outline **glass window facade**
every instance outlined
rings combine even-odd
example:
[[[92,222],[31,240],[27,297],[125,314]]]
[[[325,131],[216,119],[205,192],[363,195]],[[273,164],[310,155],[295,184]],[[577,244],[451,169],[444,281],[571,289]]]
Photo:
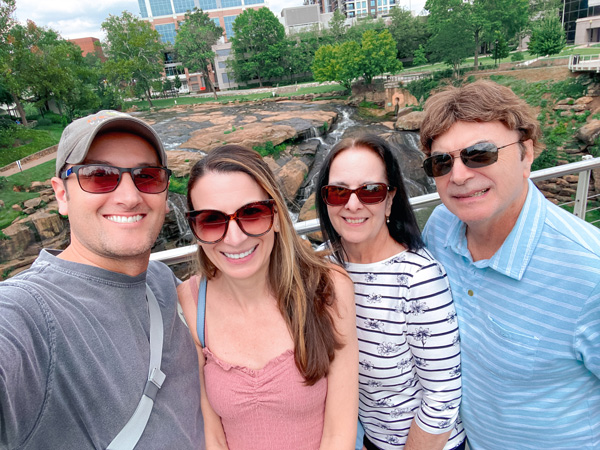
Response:
[[[233,7],[237,7],[242,6],[242,0],[221,0],[221,6],[222,8]]]
[[[228,39],[231,39],[234,35],[232,24],[238,16],[225,16],[224,18],[225,32]]]
[[[579,19],[594,15],[595,9],[600,9],[597,7],[593,7],[589,8],[589,14],[588,11],[588,0],[563,0],[564,4],[564,25],[566,33],[567,41],[570,44],[574,43],[575,37],[576,21]]]
[[[264,3],[264,0],[244,0],[244,4],[247,5],[253,5],[260,4]]]
[[[173,13],[170,0],[149,0],[152,16],[172,15]]]
[[[148,17],[148,13],[146,7],[145,0],[138,0],[138,2],[140,10],[140,14],[142,18],[146,18]]]
[[[218,17],[216,18],[212,18],[212,20],[215,24],[215,25],[220,27],[221,26],[219,18]]]
[[[161,36],[161,41],[166,44],[174,45],[176,32],[175,27],[175,23],[169,24],[158,25],[154,26]]]
[[[217,56],[222,57],[226,57],[230,55],[231,51],[230,49],[219,49],[215,52]]]
[[[188,11],[192,11],[194,8],[194,0],[173,0],[173,5],[175,9],[175,13],[185,13]]]
[[[204,11],[215,9],[217,9],[217,5],[216,0],[198,0],[199,8],[203,10]]]

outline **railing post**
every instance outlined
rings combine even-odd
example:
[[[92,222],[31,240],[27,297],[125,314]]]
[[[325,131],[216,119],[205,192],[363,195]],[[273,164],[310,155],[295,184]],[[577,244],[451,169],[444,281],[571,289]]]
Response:
[[[582,219],[585,220],[585,216],[587,207],[587,201],[589,188],[590,174],[590,170],[586,170],[579,173],[576,195],[574,207],[573,214]],[[582,160],[592,159],[593,157],[590,155],[586,155],[582,157]]]

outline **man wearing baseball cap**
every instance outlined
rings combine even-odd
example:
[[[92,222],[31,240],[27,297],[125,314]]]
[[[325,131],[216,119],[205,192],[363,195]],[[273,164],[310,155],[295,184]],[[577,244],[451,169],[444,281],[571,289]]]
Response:
[[[64,130],[58,147],[56,174],[52,181],[61,214],[69,216],[71,240],[64,252],[44,249],[30,269],[0,284],[0,449],[153,449],[204,449],[204,440],[197,356],[190,336],[177,314],[176,278],[165,264],[149,261],[151,249],[164,221],[170,172],[166,167],[166,155],[159,137],[153,129],[141,120],[115,111],[102,111],[75,121]]]

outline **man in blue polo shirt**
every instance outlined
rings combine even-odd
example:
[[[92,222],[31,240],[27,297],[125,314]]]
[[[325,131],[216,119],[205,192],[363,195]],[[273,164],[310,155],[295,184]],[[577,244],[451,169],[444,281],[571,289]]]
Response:
[[[488,81],[479,81],[460,88],[450,88],[431,97],[426,103],[421,142],[425,155],[424,169],[435,180],[443,205],[436,208],[423,232],[427,246],[447,270],[457,310],[461,335],[463,390],[461,414],[471,449],[600,449],[600,231],[545,199],[529,178],[535,148],[540,146],[540,127],[530,108],[509,89]]]

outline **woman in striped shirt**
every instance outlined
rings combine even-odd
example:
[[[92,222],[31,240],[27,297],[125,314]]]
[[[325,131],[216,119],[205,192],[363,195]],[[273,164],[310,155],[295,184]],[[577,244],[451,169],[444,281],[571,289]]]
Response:
[[[359,381],[359,418],[365,430],[364,445],[367,450],[376,449],[435,450],[464,448],[465,435],[458,414],[461,395],[460,350],[456,315],[445,271],[424,247],[420,232],[406,193],[398,161],[388,143],[374,134],[343,140],[333,148],[325,160],[318,179],[317,205],[324,237],[328,240],[335,260],[346,268],[355,285],[356,320],[360,354]]]

